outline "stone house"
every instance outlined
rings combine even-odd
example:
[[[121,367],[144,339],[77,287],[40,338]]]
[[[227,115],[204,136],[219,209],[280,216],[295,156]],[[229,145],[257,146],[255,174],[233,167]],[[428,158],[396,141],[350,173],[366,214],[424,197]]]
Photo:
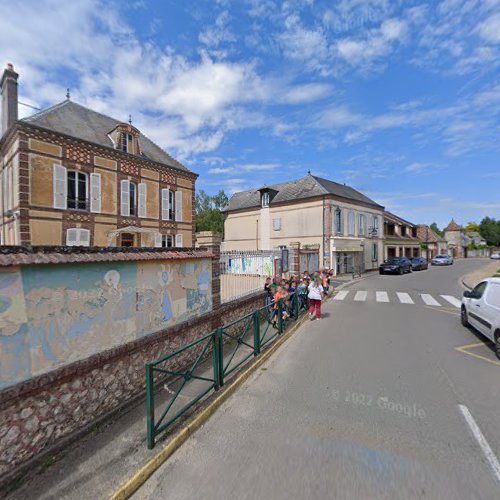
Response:
[[[420,256],[420,242],[417,235],[417,226],[414,224],[388,211],[384,211],[384,260],[393,257],[405,256],[411,258]]]
[[[96,112],[68,99],[25,119],[18,120],[18,75],[11,64],[3,72],[1,83],[2,97],[2,124],[0,146],[0,244],[5,245],[37,245],[167,247],[192,247],[194,243],[194,216],[195,182],[198,176],[172,157],[146,137],[134,126]]]
[[[448,225],[444,230],[444,237],[448,243],[449,251],[450,255],[454,258],[466,258],[468,253],[468,247],[470,240],[467,236],[464,228],[456,223],[453,218]]]
[[[422,256],[429,260],[433,258],[437,255],[448,254],[448,243],[444,237],[440,236],[427,225],[423,224],[419,224],[417,227],[417,235],[421,245],[427,246],[421,250]]]
[[[380,263],[383,253],[383,235],[381,231],[384,208],[365,195],[348,186],[309,174],[300,179],[268,186],[257,189],[235,193],[224,211],[225,217],[223,251],[241,251],[270,250],[287,245],[291,242],[299,241],[302,247],[319,246],[320,254],[319,267],[333,268],[336,273],[350,272],[353,267],[363,270],[376,269]]]

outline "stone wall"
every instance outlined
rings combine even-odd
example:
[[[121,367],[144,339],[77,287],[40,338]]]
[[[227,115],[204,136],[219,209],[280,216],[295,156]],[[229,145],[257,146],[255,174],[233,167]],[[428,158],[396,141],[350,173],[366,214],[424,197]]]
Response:
[[[0,475],[8,474],[21,464],[41,453],[55,447],[64,439],[92,424],[99,418],[118,409],[131,399],[144,394],[145,388],[144,362],[155,360],[208,333],[221,325],[229,323],[262,306],[264,298],[261,293],[252,297],[230,302],[205,315],[102,352],[59,368],[0,391]],[[187,364],[191,360],[188,354],[179,362]]]

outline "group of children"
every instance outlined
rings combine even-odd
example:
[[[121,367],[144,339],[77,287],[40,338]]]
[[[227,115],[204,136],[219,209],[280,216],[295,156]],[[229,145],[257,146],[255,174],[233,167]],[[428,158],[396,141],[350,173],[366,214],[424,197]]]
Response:
[[[282,280],[267,278],[263,289],[267,292],[266,299],[266,305],[269,305],[271,313],[273,326],[277,328],[278,314],[278,302],[282,298],[282,318],[285,320],[296,316],[297,312],[307,308],[308,298],[309,300],[309,315],[310,319],[321,320],[321,306],[322,298],[328,294],[330,286],[330,280],[333,273],[327,270],[314,272],[312,275],[306,272],[301,277],[297,276],[292,276],[289,280],[283,279]]]

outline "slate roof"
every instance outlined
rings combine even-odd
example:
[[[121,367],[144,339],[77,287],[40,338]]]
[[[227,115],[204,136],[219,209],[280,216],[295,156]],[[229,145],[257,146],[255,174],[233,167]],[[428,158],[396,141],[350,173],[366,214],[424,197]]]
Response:
[[[108,135],[122,122],[106,115],[99,113],[67,99],[60,103],[29,117],[25,118],[20,121],[86,141],[106,147],[114,147],[112,142]],[[141,133],[139,137],[141,148],[141,155],[147,159],[184,171],[189,172],[191,171],[172,157],[161,148]]]
[[[17,266],[21,265],[78,263],[101,262],[145,261],[160,260],[173,260],[199,258],[210,258],[214,256],[210,251],[202,249],[181,248],[177,249],[153,248],[118,247],[77,247],[55,246],[2,246],[0,250],[0,267]]]
[[[266,187],[278,192],[271,200],[270,205],[297,200],[303,200],[321,196],[330,195],[368,204],[380,208],[384,208],[358,191],[348,186],[318,177],[309,174],[303,178],[283,183],[275,184]],[[230,211],[251,208],[255,208],[260,206],[260,191],[256,189],[235,193],[229,201],[229,205],[223,211]]]

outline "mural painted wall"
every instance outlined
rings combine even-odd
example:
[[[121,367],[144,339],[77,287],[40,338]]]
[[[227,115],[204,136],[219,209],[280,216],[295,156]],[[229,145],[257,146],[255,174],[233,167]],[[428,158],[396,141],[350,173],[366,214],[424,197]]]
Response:
[[[112,348],[203,314],[212,311],[211,262],[208,258],[180,261],[168,261],[30,266],[0,270],[0,389],[12,385],[107,349]]]
[[[221,255],[221,261],[224,265],[225,274],[252,274],[271,277],[274,273],[274,256],[252,255],[246,255],[243,254],[239,255]]]

